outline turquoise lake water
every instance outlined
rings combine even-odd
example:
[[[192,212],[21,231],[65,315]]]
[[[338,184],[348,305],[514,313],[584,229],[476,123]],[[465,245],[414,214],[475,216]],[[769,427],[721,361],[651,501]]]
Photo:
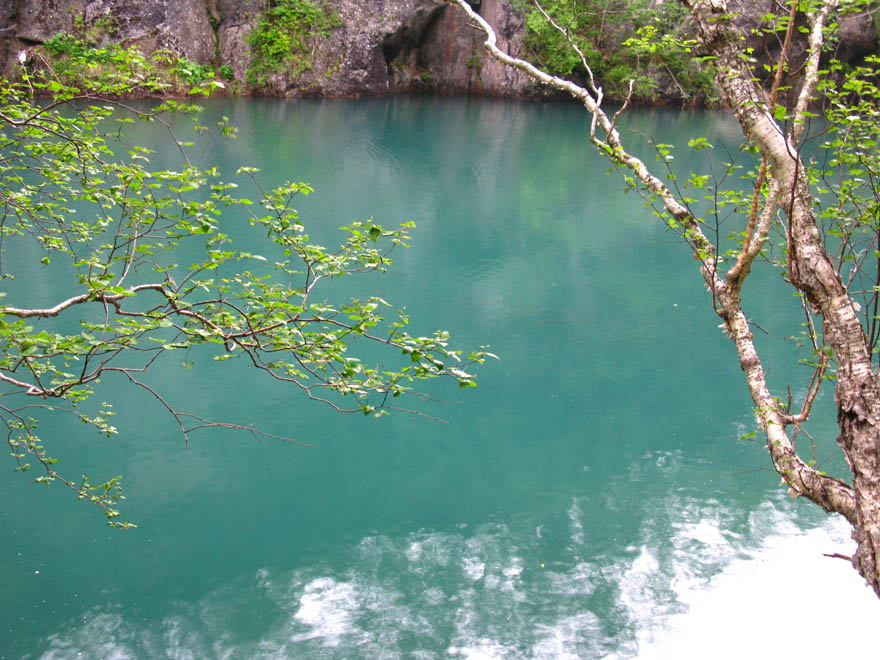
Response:
[[[7,465],[0,473],[1,658],[713,658],[772,657],[783,650],[803,659],[865,651],[848,628],[878,618],[880,605],[847,564],[821,554],[851,551],[847,526],[780,490],[760,439],[741,440],[755,425],[741,371],[687,250],[608,169],[586,139],[587,117],[577,105],[427,98],[343,101],[231,101],[208,103],[207,117],[226,115],[241,129],[238,141],[201,137],[192,158],[219,164],[229,177],[241,163],[260,166],[266,184],[307,180],[317,191],[297,204],[310,236],[326,246],[341,238],[337,227],[368,216],[387,226],[413,219],[411,248],[395,253],[391,271],[335,285],[334,294],[374,292],[410,313],[416,335],[444,328],[463,349],[488,344],[500,358],[481,367],[477,390],[430,389],[436,399],[416,406],[442,422],[400,413],[380,419],[339,415],[234,363],[215,364],[193,352],[193,369],[182,369],[178,356],[156,365],[151,381],[182,407],[318,445],[309,449],[222,431],[197,434],[187,446],[157,402],[111,379],[103,394],[114,402],[120,436],[96,439],[80,426],[48,425],[42,432],[69,474],[125,475],[124,516],[139,526],[125,533],[104,528],[100,514],[57,487],[37,488]],[[758,337],[772,387],[803,393],[811,373],[792,364],[797,350],[782,337],[795,333],[799,307],[775,272],[755,272],[749,313],[768,334]],[[706,167],[683,147],[696,134],[716,139],[716,156],[738,143],[738,127],[720,114],[636,110],[622,120],[627,138],[641,144],[645,134],[679,146],[681,167]],[[8,290],[35,305],[56,302],[68,289],[36,263]],[[840,471],[829,389],[819,397],[813,430],[828,471]],[[818,593],[847,604],[820,614],[807,609]],[[769,637],[772,624],[794,632],[779,642]],[[232,233],[243,225],[234,215],[226,220]]]

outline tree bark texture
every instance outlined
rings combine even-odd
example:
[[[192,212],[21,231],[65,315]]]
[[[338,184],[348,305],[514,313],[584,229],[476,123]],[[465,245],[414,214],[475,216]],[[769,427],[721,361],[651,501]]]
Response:
[[[804,78],[788,131],[776,121],[743,53],[742,39],[723,0],[681,0],[690,10],[699,31],[699,39],[706,54],[712,55],[724,101],[739,121],[746,139],[755,144],[768,162],[768,192],[759,215],[756,210],[740,257],[725,278],[719,271],[721,263],[697,218],[642,161],[626,151],[615,125],[616,117],[608,117],[602,108],[602,89],[593,79],[585,58],[581,57],[591,79],[589,90],[541,71],[529,63],[499,50],[492,27],[464,0],[446,0],[460,7],[487,36],[485,47],[492,57],[531,76],[534,80],[566,92],[581,101],[592,116],[591,139],[603,154],[632,172],[636,180],[662,203],[669,215],[685,228],[683,235],[693,251],[725,331],[733,340],[774,467],[794,495],[806,497],[829,512],[841,513],[851,524],[857,548],[851,563],[880,597],[880,388],[865,334],[853,301],[827,253],[813,211],[813,198],[799,151],[799,141],[809,103],[816,87],[819,57],[823,43],[823,29],[837,7],[837,0],[821,1],[807,17],[811,28]],[[742,285],[768,237],[771,227],[779,213],[786,218],[789,241],[789,279],[823,321],[823,334],[837,364],[836,399],[839,434],[837,441],[852,472],[852,485],[824,474],[800,458],[786,429],[800,424],[809,414],[809,401],[800,415],[791,415],[770,392],[741,301]]]
[[[853,474],[854,507],[826,506],[821,484],[802,493],[830,510],[844,514],[853,525],[857,550],[852,560],[854,566],[880,596],[880,441],[880,384],[872,364],[866,336],[846,287],[826,252],[813,210],[813,199],[800,155],[798,141],[808,103],[816,82],[816,65],[808,66],[790,131],[786,133],[772,118],[742,56],[739,36],[723,2],[715,0],[687,0],[698,27],[700,39],[705,49],[717,58],[718,80],[726,103],[739,121],[746,137],[755,143],[768,160],[771,173],[781,189],[780,204],[788,219],[790,280],[805,296],[810,305],[822,316],[824,336],[832,350],[838,367],[835,397],[839,430],[837,441]],[[810,63],[817,62],[822,44],[822,28],[838,3],[830,1],[822,3],[812,19]]]

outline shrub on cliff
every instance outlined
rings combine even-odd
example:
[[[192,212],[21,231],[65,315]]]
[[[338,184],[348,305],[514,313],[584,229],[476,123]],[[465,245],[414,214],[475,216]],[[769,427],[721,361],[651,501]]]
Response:
[[[623,99],[628,96],[630,79],[636,81],[630,101],[648,103],[661,101],[690,103],[714,101],[717,97],[711,73],[703,67],[694,64],[681,45],[692,38],[693,32],[687,11],[677,2],[652,3],[648,0],[629,0],[623,3],[610,0],[548,0],[539,7],[532,2],[521,1],[525,15],[525,56],[551,74],[586,81],[587,71],[580,56],[573,50],[566,35],[579,47],[594,76],[601,82],[609,98]]]
[[[207,95],[224,84],[216,80],[213,69],[174,55],[166,49],[158,49],[147,57],[134,47],[126,48],[114,42],[98,45],[63,31],[32,51],[22,70],[28,83],[38,93],[59,93],[64,86],[79,92],[88,91],[104,95],[127,96],[145,94],[178,95],[200,94]]]
[[[313,53],[310,41],[327,36],[332,29],[341,25],[338,15],[328,12],[322,5],[306,0],[272,0],[271,5],[248,37],[251,53],[251,63],[247,73],[247,83],[259,88],[269,86],[273,74],[288,73],[294,77],[311,68]]]

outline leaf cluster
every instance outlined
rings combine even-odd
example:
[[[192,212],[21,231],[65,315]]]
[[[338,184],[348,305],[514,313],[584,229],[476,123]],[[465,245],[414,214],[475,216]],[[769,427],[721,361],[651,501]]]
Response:
[[[151,375],[159,364],[223,363],[235,359],[275,385],[294,389],[339,411],[381,415],[398,408],[402,396],[416,394],[417,382],[441,377],[465,388],[476,385],[472,367],[491,355],[482,350],[465,354],[449,345],[449,333],[410,334],[408,316],[377,296],[333,301],[321,294],[327,281],[388,269],[392,250],[405,246],[412,223],[390,230],[370,220],[349,222],[338,247],[326,248],[311,241],[293,203],[312,193],[309,184],[291,181],[275,188],[262,188],[257,168],[241,166],[232,180],[225,180],[216,168],[193,165],[170,117],[178,113],[192,118],[198,130],[198,108],[169,99],[149,109],[104,100],[58,82],[59,77],[43,82],[27,77],[23,83],[0,82],[0,276],[9,285],[0,292],[0,412],[13,458],[22,472],[33,458],[42,468],[40,483],[62,482],[79,496],[100,506],[113,524],[117,523],[118,478],[94,487],[87,476],[77,482],[61,475],[37,430],[45,415],[67,415],[108,436],[117,432],[110,424],[112,392],[127,384],[160,403],[186,438],[195,430],[220,426],[284,440],[250,425],[206,419],[168,399]],[[40,278],[65,277],[70,295],[46,307],[38,307],[14,281],[22,271],[32,274],[37,260]],[[151,141],[178,149],[180,167],[155,167],[155,147],[127,143],[127,129],[135,121],[157,128]],[[224,117],[217,129],[234,136]],[[35,100],[34,87],[54,96]],[[240,185],[256,192],[256,196],[240,196]]]
[[[126,48],[112,41],[99,45],[63,31],[45,42],[32,59],[32,70],[23,72],[35,92],[42,94],[59,95],[64,87],[72,94],[84,92],[114,96],[174,95],[200,94],[206,96],[216,89],[225,87],[223,83],[217,80],[213,68],[176,55],[166,49],[157,49],[147,57],[134,48]]]
[[[541,6],[565,32],[564,34],[550,24],[532,1],[522,0],[519,4],[525,13],[526,36],[525,41],[526,55],[543,69],[554,75],[586,80],[586,71],[580,58],[568,42],[568,37],[578,46],[598,82],[609,97],[623,99],[629,94],[630,81],[634,81],[632,101],[651,102],[658,100],[661,80],[672,80],[683,101],[695,98],[712,101],[717,98],[711,70],[705,66],[692,62],[692,44],[689,18],[685,9],[676,2],[654,3],[644,0],[632,0],[622,3],[605,0],[549,0],[541,2]]]
[[[860,300],[870,349],[880,356],[880,299],[880,171],[880,57],[868,56],[862,65],[852,66],[833,61],[820,74],[819,91],[824,95],[824,115],[827,125],[816,155],[809,164],[809,175],[818,192],[818,218],[825,233],[828,249],[853,296]]]

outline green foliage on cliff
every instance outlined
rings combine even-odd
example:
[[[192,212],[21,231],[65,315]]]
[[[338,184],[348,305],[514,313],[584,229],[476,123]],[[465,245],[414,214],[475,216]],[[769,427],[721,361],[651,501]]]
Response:
[[[248,37],[251,50],[251,64],[247,74],[247,82],[257,87],[268,86],[271,75],[288,71],[295,76],[311,68],[313,55],[310,40],[328,36],[331,30],[342,25],[339,16],[329,12],[321,5],[308,0],[272,0],[271,6]]]
[[[564,29],[583,54],[596,79],[608,96],[622,98],[628,94],[630,80],[634,80],[632,100],[646,102],[660,101],[662,87],[671,88],[682,101],[712,100],[715,96],[712,74],[706,67],[692,64],[689,49],[689,21],[686,10],[677,2],[666,2],[653,6],[649,0],[628,0],[622,3],[611,0],[547,0],[541,4],[558,26]],[[585,81],[587,73],[579,55],[572,49],[565,35],[547,21],[533,3],[522,0],[521,4],[526,16],[525,55],[545,70],[553,74]]]
[[[223,84],[215,81],[215,73],[212,68],[175,55],[164,49],[155,50],[148,58],[135,48],[125,48],[113,42],[97,45],[70,33],[62,32],[49,39],[31,60],[31,85],[36,81],[45,82],[45,78],[52,78],[56,86],[68,86],[78,91],[95,91],[117,95],[137,94],[143,92],[176,95],[198,93],[206,95]],[[49,91],[57,91],[53,86]]]

